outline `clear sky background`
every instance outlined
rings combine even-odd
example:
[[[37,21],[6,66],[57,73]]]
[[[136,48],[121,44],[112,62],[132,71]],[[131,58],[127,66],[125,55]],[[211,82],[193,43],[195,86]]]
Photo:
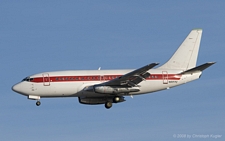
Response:
[[[0,140],[15,141],[30,141],[51,140],[58,141],[65,140],[120,141],[143,141],[156,140],[160,141],[187,140],[187,138],[179,139],[172,137],[179,134],[192,135],[222,135],[218,140],[225,140],[225,98],[224,94],[225,80],[224,74],[225,70],[224,62],[225,50],[224,44],[225,40],[225,1],[200,1],[196,0],[186,1],[132,1],[128,0],[120,1],[116,0],[62,1],[53,0],[45,1],[14,1],[0,0],[0,64],[1,68],[0,101]],[[205,71],[199,80],[171,89],[150,94],[135,96],[134,98],[126,97],[126,102],[116,104],[109,110],[105,109],[104,105],[92,106],[79,104],[78,98],[63,98],[41,99],[42,105],[38,108],[33,101],[12,91],[11,86],[20,81],[25,77],[36,73],[59,70],[96,69],[100,68],[105,69],[127,69],[138,68],[153,62],[158,62],[162,64],[167,61],[193,28],[203,28],[203,34],[198,61],[198,65],[211,61],[216,61],[217,63]],[[188,140],[215,140],[214,138],[192,138]]]

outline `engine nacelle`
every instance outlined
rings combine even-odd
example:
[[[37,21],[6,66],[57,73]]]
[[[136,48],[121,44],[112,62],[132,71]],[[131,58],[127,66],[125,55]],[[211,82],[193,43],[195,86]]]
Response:
[[[101,97],[103,98],[99,97],[78,97],[79,102],[82,104],[96,105],[97,104],[106,104],[104,103],[111,101],[109,102],[113,102],[116,103],[113,101],[113,97]],[[125,100],[124,97],[120,96],[122,97],[119,97],[119,101],[115,102],[117,103],[126,101]]]
[[[83,98],[79,97],[79,102],[82,104],[88,104],[92,105],[99,104],[103,104],[108,100],[104,98],[105,97],[101,98],[91,98],[85,97]]]
[[[94,92],[104,94],[116,94],[125,93],[136,92],[140,91],[139,87],[123,87],[107,86],[97,86],[99,85],[93,87],[94,91]]]

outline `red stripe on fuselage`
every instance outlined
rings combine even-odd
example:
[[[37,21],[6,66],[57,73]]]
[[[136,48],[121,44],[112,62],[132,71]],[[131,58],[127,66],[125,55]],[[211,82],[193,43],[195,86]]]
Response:
[[[88,81],[108,81],[119,77],[123,75],[101,75],[103,76],[97,75],[91,75],[89,76],[49,76],[49,78],[43,77],[34,77],[32,81],[30,82],[38,83],[42,83],[47,81],[43,79],[48,79],[48,82],[50,79],[50,82],[71,82]],[[180,80],[181,76],[182,75],[172,74],[167,74],[169,75],[161,74],[152,74],[145,80],[176,80]]]

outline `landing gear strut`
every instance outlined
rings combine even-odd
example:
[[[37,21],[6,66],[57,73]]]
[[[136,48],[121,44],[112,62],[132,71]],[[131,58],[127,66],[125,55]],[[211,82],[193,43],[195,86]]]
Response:
[[[105,108],[109,109],[110,108],[112,107],[112,102],[106,102],[105,104]]]
[[[36,103],[37,106],[40,106],[41,104],[40,100],[39,102],[38,100]]]

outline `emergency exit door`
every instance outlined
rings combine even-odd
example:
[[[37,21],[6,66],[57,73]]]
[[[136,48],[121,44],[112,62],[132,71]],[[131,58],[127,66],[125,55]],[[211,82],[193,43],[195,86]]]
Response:
[[[162,74],[163,84],[168,84],[168,72],[166,71],[162,71]]]

